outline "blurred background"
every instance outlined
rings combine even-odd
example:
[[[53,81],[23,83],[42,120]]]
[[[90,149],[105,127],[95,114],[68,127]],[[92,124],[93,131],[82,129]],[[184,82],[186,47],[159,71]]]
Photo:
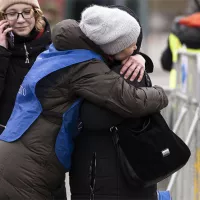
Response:
[[[181,15],[192,12],[195,8],[194,4],[194,0],[40,0],[40,1],[44,14],[49,21],[52,26],[62,19],[73,18],[79,21],[81,11],[87,6],[91,4],[109,5],[116,4],[121,5],[125,5],[132,9],[137,14],[140,19],[144,32],[144,38],[142,47],[142,51],[150,56],[155,64],[155,68],[154,72],[151,76],[154,85],[155,84],[164,86],[168,87],[169,77],[169,73],[164,71],[161,67],[160,62],[160,57],[162,52],[167,44],[167,38],[171,29],[171,25],[175,17]]]

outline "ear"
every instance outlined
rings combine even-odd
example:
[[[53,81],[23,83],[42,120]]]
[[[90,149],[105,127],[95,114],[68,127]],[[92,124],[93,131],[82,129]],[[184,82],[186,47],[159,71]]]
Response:
[[[137,50],[137,45],[134,45],[134,50]]]

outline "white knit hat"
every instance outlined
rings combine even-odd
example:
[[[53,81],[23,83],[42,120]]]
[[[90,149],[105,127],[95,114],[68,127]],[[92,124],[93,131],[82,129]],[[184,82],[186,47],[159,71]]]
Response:
[[[94,5],[87,8],[82,12],[81,20],[79,25],[83,33],[91,40],[96,44],[100,46],[100,47],[106,54],[110,55],[114,55],[120,52],[130,46],[134,43],[136,43],[140,33],[140,26],[136,19],[126,12],[121,10],[117,8],[112,8],[101,6]]]
[[[38,0],[0,0],[0,12],[4,11],[10,6],[18,3],[22,3],[31,5],[35,8],[40,8],[40,6]]]

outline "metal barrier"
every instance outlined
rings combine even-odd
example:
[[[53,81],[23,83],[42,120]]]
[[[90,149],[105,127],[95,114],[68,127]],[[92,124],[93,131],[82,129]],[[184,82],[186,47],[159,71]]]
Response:
[[[167,181],[168,185],[166,189],[171,192],[173,199],[180,200],[200,200],[200,102],[200,54],[187,53],[183,50],[179,52],[179,59],[175,67],[177,73],[176,86],[175,90],[170,91],[169,98],[170,103],[168,107],[162,113],[167,122],[174,132],[181,137],[190,148],[192,154],[190,159],[186,166],[178,172],[173,174]]]

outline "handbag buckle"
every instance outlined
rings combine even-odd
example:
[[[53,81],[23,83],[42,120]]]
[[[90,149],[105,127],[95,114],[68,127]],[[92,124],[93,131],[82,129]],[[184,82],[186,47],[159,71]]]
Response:
[[[112,133],[116,133],[118,130],[119,129],[115,126],[112,126],[110,129],[111,134]]]
[[[166,157],[170,155],[170,151],[167,147],[167,149],[164,149],[162,152],[163,157]]]

